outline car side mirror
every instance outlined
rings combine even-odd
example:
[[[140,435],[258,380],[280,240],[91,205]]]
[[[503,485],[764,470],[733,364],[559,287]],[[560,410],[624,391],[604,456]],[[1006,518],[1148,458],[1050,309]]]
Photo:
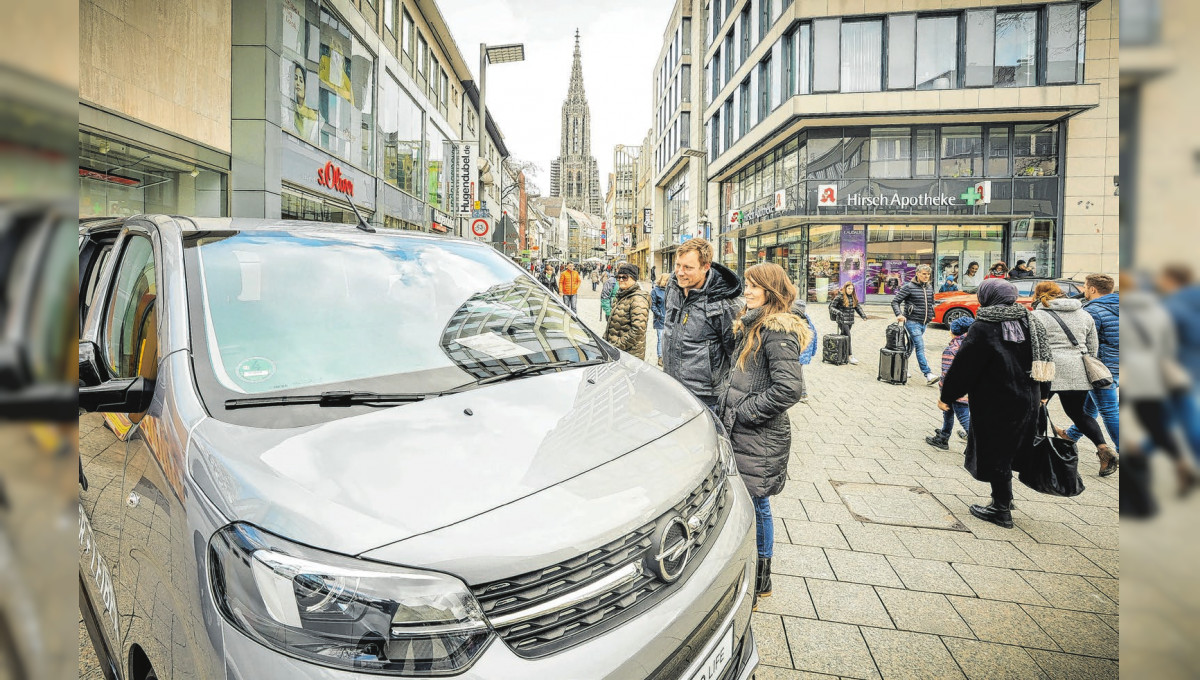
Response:
[[[142,377],[123,379],[114,379],[95,386],[80,387],[78,392],[79,396],[79,408],[85,412],[143,413],[148,409],[152,401],[154,390],[154,382]]]
[[[80,388],[97,386],[104,382],[106,376],[102,369],[98,356],[100,351],[93,341],[80,341],[78,349],[78,360],[79,364],[78,377]]]

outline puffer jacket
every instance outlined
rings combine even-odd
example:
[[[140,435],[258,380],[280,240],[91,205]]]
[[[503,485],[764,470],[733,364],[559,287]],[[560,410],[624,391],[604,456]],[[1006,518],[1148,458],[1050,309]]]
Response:
[[[934,311],[934,290],[932,284],[918,284],[914,279],[902,285],[891,302],[892,311],[898,316],[905,316],[907,320],[926,325],[932,320]]]
[[[844,305],[843,296],[839,294],[833,297],[829,304],[831,310],[837,318],[836,320],[843,325],[850,327],[854,326],[856,314],[866,320],[866,315],[860,302],[853,307],[847,307]]]
[[[1082,349],[1095,356],[1098,349],[1098,340],[1095,323],[1092,317],[1082,310],[1080,301],[1076,299],[1059,298],[1051,300],[1045,307],[1039,306],[1032,312],[1041,322],[1045,329],[1054,360],[1055,374],[1051,386],[1052,392],[1082,390],[1091,390],[1092,386],[1087,378]],[[1055,312],[1071,332],[1079,346],[1073,346],[1067,335],[1051,313]]]
[[[1084,303],[1083,308],[1094,319],[1099,340],[1099,349],[1097,357],[1112,373],[1114,378],[1119,377],[1120,361],[1120,328],[1119,324],[1120,312],[1120,296],[1116,293],[1111,293]],[[1200,321],[1200,317],[1192,317],[1191,313],[1200,313],[1200,305],[1195,312],[1190,312],[1184,316]],[[1196,342],[1200,345],[1200,326],[1195,333]],[[1196,367],[1200,368],[1200,361]]]
[[[604,339],[614,346],[640,359],[644,359],[645,354],[647,326],[650,313],[649,295],[636,284],[624,290],[618,290],[614,300]]]
[[[728,376],[731,355],[735,347],[733,324],[740,310],[737,300],[742,294],[742,283],[736,274],[721,264],[713,262],[704,285],[685,296],[673,273],[669,280],[665,305],[665,322],[662,337],[663,370],[681,383],[695,396],[708,397],[720,396]]]
[[[810,332],[804,320],[792,313],[777,313],[764,317],[761,308],[746,313],[738,324],[736,333],[737,343],[733,357],[729,387],[722,396],[719,413],[731,440],[739,472],[750,494],[756,498],[779,494],[784,488],[791,445],[791,428],[787,410],[800,400],[803,390],[803,370],[798,358],[800,350],[808,343]],[[738,358],[749,339],[749,330],[755,324],[761,324],[758,347],[747,357],[744,367],[737,367]]]
[[[577,294],[581,283],[581,277],[577,271],[568,270],[564,269],[559,277],[559,285],[562,295],[567,296]]]

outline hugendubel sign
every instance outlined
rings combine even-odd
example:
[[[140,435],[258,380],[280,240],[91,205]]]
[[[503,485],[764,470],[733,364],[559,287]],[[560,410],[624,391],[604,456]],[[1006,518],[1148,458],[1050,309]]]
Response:
[[[342,176],[342,170],[331,162],[327,162],[323,167],[319,169],[317,174],[318,180],[318,185],[324,186],[332,190],[352,197],[354,194],[354,189],[353,182],[349,179]]]
[[[452,193],[451,200],[454,211],[461,215],[471,215],[477,195],[477,183],[478,179],[477,162],[475,151],[476,144],[472,142],[451,143],[450,155],[451,181]]]

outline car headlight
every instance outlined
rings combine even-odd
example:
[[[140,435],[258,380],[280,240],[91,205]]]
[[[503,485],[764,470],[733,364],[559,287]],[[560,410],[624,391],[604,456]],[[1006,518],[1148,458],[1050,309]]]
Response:
[[[461,673],[481,655],[493,635],[475,598],[460,580],[442,573],[405,568],[338,555],[295,544],[250,525],[237,523],[223,528],[214,535],[209,546],[211,578],[216,603],[229,623],[260,643],[305,660],[337,668],[391,675],[431,676]]]
[[[713,416],[710,410],[709,416],[715,427],[720,460],[723,468],[728,476],[732,477],[739,475],[733,449],[727,431],[719,418]]]

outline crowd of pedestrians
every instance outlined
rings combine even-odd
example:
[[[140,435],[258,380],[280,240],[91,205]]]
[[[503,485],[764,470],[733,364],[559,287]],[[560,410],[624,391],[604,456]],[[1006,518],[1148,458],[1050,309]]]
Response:
[[[938,384],[943,423],[925,442],[946,451],[957,421],[965,440],[964,467],[974,478],[990,485],[991,503],[969,506],[972,516],[1011,529],[1014,468],[1023,472],[1046,438],[1073,442],[1084,436],[1094,444],[1102,477],[1133,465],[1136,476],[1149,452],[1159,448],[1174,460],[1182,494],[1198,482],[1172,427],[1182,425],[1192,451],[1200,456],[1200,400],[1192,389],[1200,369],[1200,289],[1181,267],[1163,273],[1158,288],[1169,295],[1165,303],[1124,275],[1120,281],[1133,342],[1127,349],[1137,367],[1121,381],[1120,329],[1121,297],[1111,276],[1096,273],[1086,278],[1083,301],[1068,298],[1059,283],[1043,280],[1034,289],[1032,309],[1021,303],[1013,279],[1034,277],[1036,261],[1020,259],[1012,270],[996,261],[984,276],[979,262],[970,262],[959,283],[976,291],[979,305],[976,316],[954,319],[938,375],[927,362],[924,335],[934,317],[935,293],[931,267],[922,264],[891,300],[898,335],[929,385]],[[696,237],[678,248],[673,272],[651,277],[648,291],[639,286],[640,268],[626,262],[585,272],[600,295],[606,342],[636,357],[645,358],[647,333],[654,328],[658,364],[706,406],[724,428],[755,509],[758,555],[756,597],[770,596],[773,525],[770,497],[781,492],[786,482],[792,435],[787,411],[806,397],[802,355],[812,352],[816,335],[796,289],[781,266],[766,262],[747,268],[743,278],[713,259],[712,245]],[[832,294],[828,309],[839,333],[849,340],[856,320],[870,318],[851,283]],[[538,278],[574,310],[580,277],[571,263],[560,271],[547,267]],[[1070,423],[1066,429],[1049,422],[1048,402],[1056,396]],[[1120,416],[1123,407],[1136,419],[1136,435],[1121,439]],[[1118,386],[1125,388],[1125,401],[1118,400]],[[1119,458],[1122,442],[1130,453]]]

